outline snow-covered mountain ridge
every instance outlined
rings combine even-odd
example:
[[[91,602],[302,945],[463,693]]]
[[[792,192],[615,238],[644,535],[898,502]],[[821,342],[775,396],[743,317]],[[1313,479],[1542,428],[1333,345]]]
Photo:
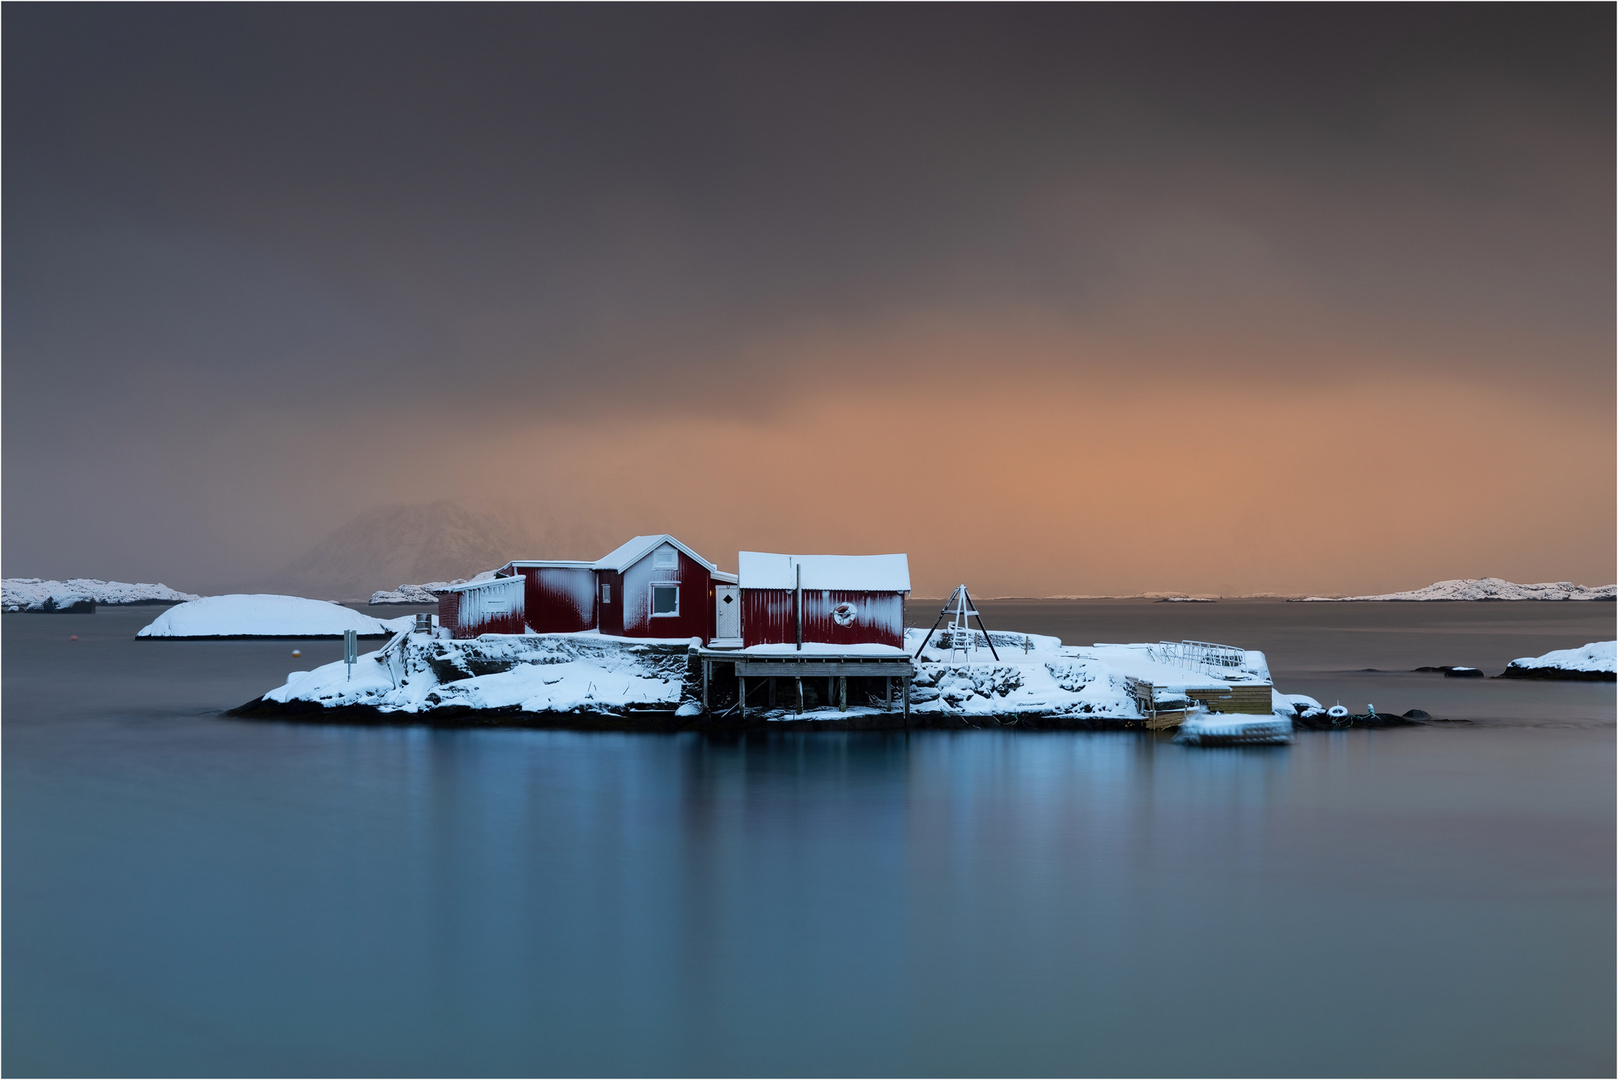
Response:
[[[1588,587],[1569,582],[1518,584],[1492,577],[1480,579],[1457,579],[1441,581],[1417,590],[1377,595],[1330,597],[1305,596],[1304,601],[1315,602],[1356,601],[1516,601],[1527,600],[1550,601],[1613,601],[1618,594],[1618,585]]]

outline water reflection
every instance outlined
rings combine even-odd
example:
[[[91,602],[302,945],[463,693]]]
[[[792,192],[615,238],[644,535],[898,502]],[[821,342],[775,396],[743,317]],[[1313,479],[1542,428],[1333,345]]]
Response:
[[[14,1073],[1014,1074],[1611,1073],[1613,1014],[1614,750],[1608,701],[1603,726],[1485,726],[1310,734],[1288,748],[1190,749],[1134,733],[799,733],[737,737],[337,728],[222,721],[195,708],[198,684],[177,679],[185,653],[107,644],[111,670],[171,667],[127,712],[107,685],[85,703],[46,691],[85,673],[43,641],[12,650],[35,623],[6,624],[8,665],[19,654],[39,671],[18,679],[8,666],[4,755],[6,1070]],[[221,673],[211,694],[235,701],[258,669]],[[284,648],[206,651],[284,667]]]

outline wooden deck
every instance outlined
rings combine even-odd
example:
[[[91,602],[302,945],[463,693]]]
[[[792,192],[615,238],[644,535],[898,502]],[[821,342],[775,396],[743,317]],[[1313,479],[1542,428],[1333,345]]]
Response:
[[[762,686],[768,708],[776,707],[781,680],[787,680],[787,699],[798,712],[804,711],[804,679],[826,679],[826,701],[835,701],[840,711],[847,711],[849,679],[882,680],[884,709],[894,709],[894,682],[899,684],[900,708],[908,719],[910,683],[916,672],[908,655],[876,656],[821,646],[798,653],[754,653],[706,648],[699,651],[702,667],[702,705],[705,713],[710,712],[710,691],[716,665],[731,665],[737,680],[740,716],[746,718],[749,694],[748,683],[752,679],[755,696]]]

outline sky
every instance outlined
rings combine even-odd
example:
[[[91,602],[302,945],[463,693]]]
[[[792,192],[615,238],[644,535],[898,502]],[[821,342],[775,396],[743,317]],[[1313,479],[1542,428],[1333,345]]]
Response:
[[[216,6],[8,5],[4,8],[0,556],[5,576],[98,576],[218,590],[260,579],[368,510],[447,499],[508,507],[575,549],[513,552],[514,557],[595,557],[637,533],[671,532],[731,570],[738,550],[909,554],[918,594],[1059,595],[1384,592],[1462,576],[1610,584],[1615,574],[1614,8],[1587,6]]]

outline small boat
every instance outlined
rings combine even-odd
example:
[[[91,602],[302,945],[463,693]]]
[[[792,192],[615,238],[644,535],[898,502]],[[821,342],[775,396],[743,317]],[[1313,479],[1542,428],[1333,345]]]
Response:
[[[1292,742],[1293,726],[1290,719],[1276,714],[1262,715],[1198,712],[1181,723],[1173,741],[1189,745],[1206,746],[1286,744]]]

